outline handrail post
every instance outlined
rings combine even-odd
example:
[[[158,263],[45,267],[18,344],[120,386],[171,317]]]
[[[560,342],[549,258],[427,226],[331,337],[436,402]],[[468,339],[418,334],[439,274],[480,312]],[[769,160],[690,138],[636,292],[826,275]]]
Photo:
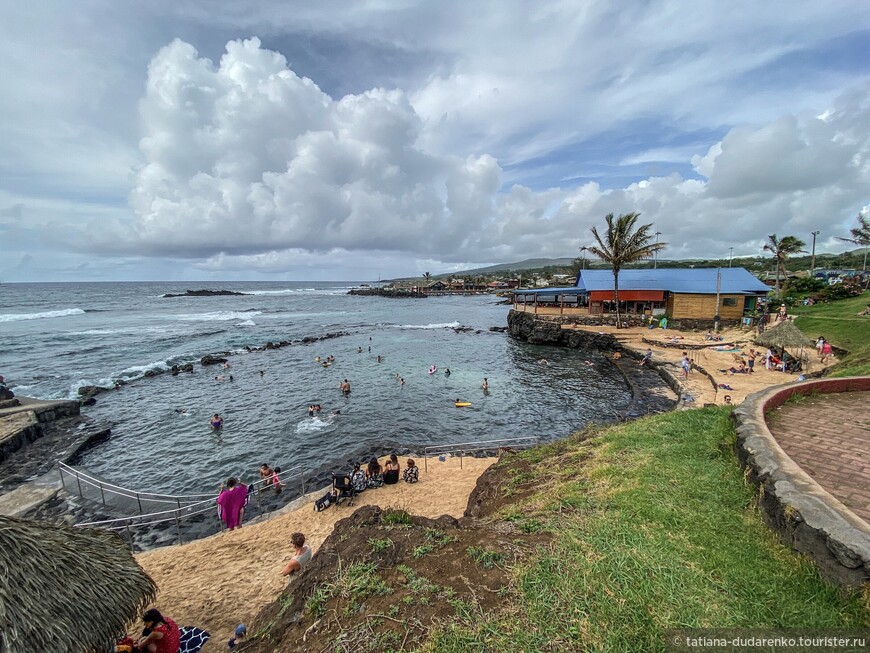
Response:
[[[76,471],[76,478],[80,497],[84,498],[84,497],[81,485],[81,481],[77,469]]]
[[[428,461],[427,450],[428,449],[424,448],[424,472],[428,472]]]
[[[464,450],[460,450],[460,468],[463,469]]]
[[[177,530],[178,540],[179,544],[183,544],[183,542],[180,527],[180,521],[178,512],[176,512],[175,515],[176,526]]]
[[[305,496],[305,484],[304,471],[303,469],[300,473],[301,486],[302,496]]]
[[[140,494],[136,491],[136,496],[139,510],[139,514],[142,515],[143,513]]]
[[[125,521],[125,525],[129,539],[131,552],[135,551],[134,550],[134,543],[132,533],[130,529],[130,526],[129,521]]]
[[[105,507],[106,503],[104,491],[103,487],[102,482],[99,482],[99,487],[101,494],[102,502]]]
[[[64,472],[63,467],[58,466],[58,468],[63,489],[66,491],[66,489],[64,477]]]

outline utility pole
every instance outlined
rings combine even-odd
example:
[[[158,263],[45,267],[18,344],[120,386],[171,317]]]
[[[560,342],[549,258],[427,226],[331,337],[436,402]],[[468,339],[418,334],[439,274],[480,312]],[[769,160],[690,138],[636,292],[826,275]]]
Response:
[[[717,334],[719,332],[721,327],[720,308],[720,300],[721,278],[721,269],[717,267],[716,294],[716,306],[714,320],[714,330]]]
[[[811,232],[813,237],[812,245],[811,264],[811,269],[810,278],[814,277],[815,265],[815,252],[816,238],[820,233],[819,229],[815,231]]]
[[[733,267],[732,266],[733,252],[733,246],[731,247],[729,247],[729,268]]]
[[[657,269],[657,248],[654,254],[654,269]],[[655,243],[657,246],[658,242],[658,238],[661,234],[662,233],[657,231],[656,233],[655,231]]]
[[[586,258],[586,251],[590,248],[586,246],[582,246],[578,249],[580,249],[582,258],[582,265],[581,269],[585,270]]]

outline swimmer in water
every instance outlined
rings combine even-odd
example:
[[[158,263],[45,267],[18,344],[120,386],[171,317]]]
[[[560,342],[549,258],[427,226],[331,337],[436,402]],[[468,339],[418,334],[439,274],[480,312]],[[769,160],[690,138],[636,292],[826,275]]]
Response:
[[[488,380],[485,376],[482,384],[482,388],[485,393],[487,392],[489,387],[488,382]]]
[[[224,375],[218,375],[216,376],[215,377],[215,381],[220,382],[224,381],[225,378]]]
[[[308,408],[308,416],[310,417],[314,417],[315,410],[314,409],[314,405],[309,405]]]
[[[224,419],[216,412],[210,420],[210,425],[213,430],[219,430],[222,428]]]
[[[381,355],[377,355],[377,362],[380,363],[382,362],[382,357]]]
[[[445,371],[445,376],[450,376],[451,372],[449,368],[446,368]]]
[[[264,370],[259,370],[259,374],[261,378],[262,377],[264,376]]]
[[[186,415],[187,413],[187,409],[183,408],[176,408],[175,411],[177,414]]]
[[[363,350],[361,346],[359,347],[358,348],[358,353],[363,353]]]
[[[340,410],[336,410],[331,413],[332,416],[337,416],[341,415],[341,411]]]

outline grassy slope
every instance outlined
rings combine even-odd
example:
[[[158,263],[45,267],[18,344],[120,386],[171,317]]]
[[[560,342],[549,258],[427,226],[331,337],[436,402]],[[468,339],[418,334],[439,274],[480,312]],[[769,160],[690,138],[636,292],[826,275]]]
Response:
[[[793,310],[799,315],[795,323],[804,333],[814,340],[820,335],[826,336],[833,345],[848,350],[849,354],[832,371],[831,376],[870,375],[870,316],[860,316],[856,315],[865,309],[870,300],[870,292],[859,297],[806,307],[797,307]]]
[[[745,482],[731,450],[734,435],[726,408],[716,407],[661,415],[614,427],[587,441],[576,438],[521,454],[532,460],[540,489],[532,498],[508,507],[504,516],[528,532],[542,528],[554,532],[553,546],[514,570],[516,583],[504,612],[472,614],[436,629],[424,650],[441,652],[605,650],[610,651],[664,651],[663,632],[673,627],[870,627],[866,597],[857,594],[846,596],[820,577],[812,564],[783,547],[754,510],[754,492]]]

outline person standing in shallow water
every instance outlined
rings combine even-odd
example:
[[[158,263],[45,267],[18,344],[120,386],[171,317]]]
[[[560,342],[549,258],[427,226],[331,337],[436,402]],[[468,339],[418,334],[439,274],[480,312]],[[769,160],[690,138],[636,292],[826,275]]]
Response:
[[[488,394],[489,386],[488,382],[488,378],[484,377],[482,385],[482,387],[484,394]]]

